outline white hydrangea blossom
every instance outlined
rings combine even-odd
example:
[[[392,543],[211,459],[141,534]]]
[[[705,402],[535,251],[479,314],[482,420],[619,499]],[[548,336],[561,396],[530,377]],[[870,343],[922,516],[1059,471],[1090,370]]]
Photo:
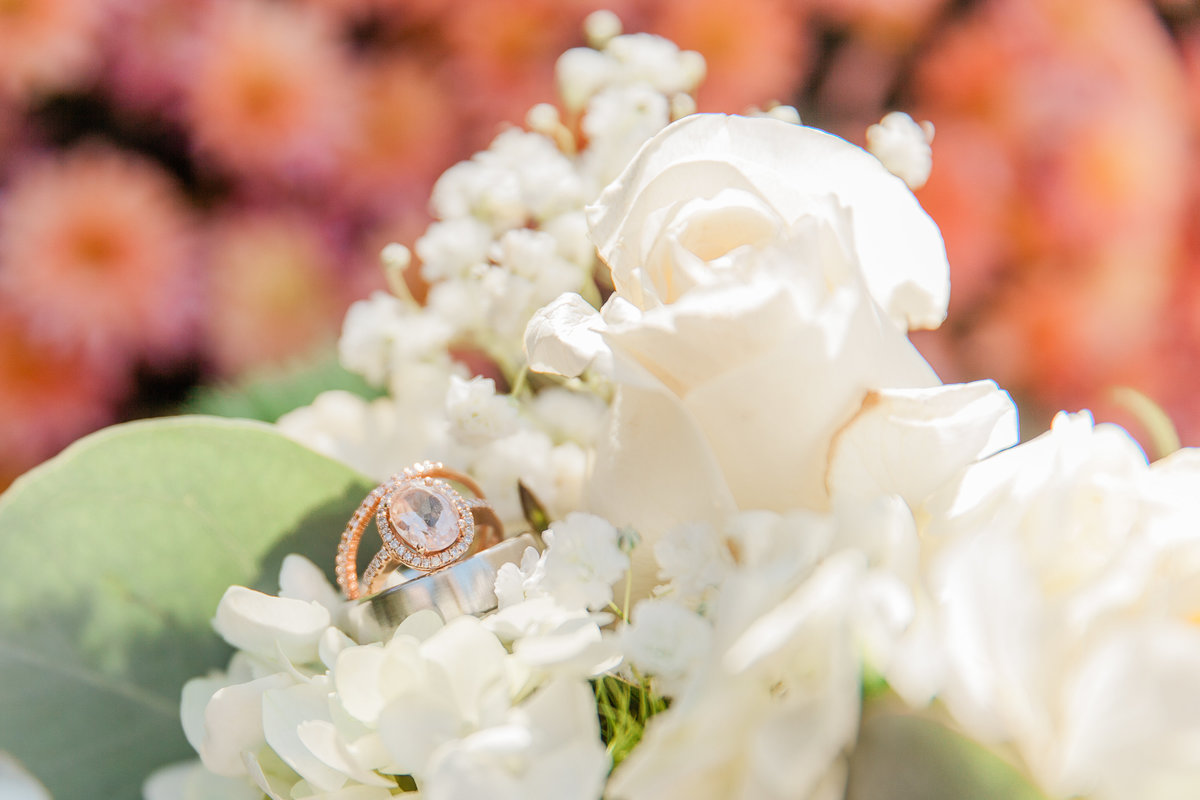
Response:
[[[620,660],[615,647],[603,638],[596,620],[583,611],[561,614],[555,625],[542,624],[509,647],[487,625],[470,616],[444,624],[434,612],[420,612],[407,618],[387,641],[359,644],[333,622],[346,625],[348,606],[310,561],[289,555],[281,569],[279,597],[232,586],[217,609],[214,627],[237,650],[226,671],[191,680],[183,689],[182,718],[185,732],[201,761],[167,767],[146,782],[148,800],[210,799],[267,795],[273,798],[394,797],[397,775],[411,776],[425,797],[474,798],[484,780],[503,798],[599,798],[610,763],[600,738],[588,677],[614,667]]]
[[[708,652],[711,638],[711,624],[700,615],[680,604],[664,599],[648,599],[639,602],[632,610],[630,623],[620,630],[620,643],[626,661],[644,673],[666,681],[678,681],[688,675]]]
[[[576,512],[553,524],[544,534],[548,547],[542,563],[541,589],[564,605],[571,607],[581,606],[593,610],[603,609],[613,602],[613,585],[626,576],[630,563],[629,556],[621,550],[618,531],[609,521],[592,514]]]

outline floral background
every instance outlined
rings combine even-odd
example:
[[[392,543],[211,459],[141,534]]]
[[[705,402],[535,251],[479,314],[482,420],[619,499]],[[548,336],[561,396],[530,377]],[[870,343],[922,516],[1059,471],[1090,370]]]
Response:
[[[744,0],[732,18],[721,2],[537,0],[500,4],[482,0],[20,0],[0,3],[0,486],[88,431],[122,419],[214,407],[197,400],[197,386],[244,382],[288,364],[292,390],[251,412],[269,418],[312,399],[296,369],[323,370],[319,388],[331,386],[329,352],[348,304],[384,284],[376,255],[387,241],[411,242],[430,220],[426,204],[432,182],[445,168],[488,143],[503,121],[519,122],[533,103],[553,99],[553,63],[564,49],[582,43],[581,20],[597,6],[613,7],[629,29],[656,32],[704,55],[709,69],[697,99],[700,110],[738,111],[773,101],[792,102],[806,120],[861,143],[866,126],[894,107],[935,123],[934,172],[917,197],[943,230],[955,285],[947,326],[914,338],[945,381],[993,377],[1017,397],[1027,433],[1045,430],[1055,409],[1088,407],[1149,437],[1113,389],[1132,386],[1166,410],[1186,445],[1200,442],[1195,361],[1200,355],[1200,282],[1196,139],[1200,101],[1200,8],[1178,0],[907,0]]]
[[[580,4],[205,1],[198,4],[1,2],[5,154],[0,210],[6,480],[97,424],[145,415],[166,417],[90,435],[0,496],[0,796],[40,780],[56,795],[175,799],[380,800],[416,789],[423,798],[626,798],[963,797],[1193,798],[1200,767],[1200,543],[1195,526],[1200,468],[1190,426],[1193,334],[1190,60],[1199,23],[1191,6],[1018,0],[914,5],[748,2],[734,20],[718,4],[619,3],[621,17]],[[382,501],[372,482],[429,458],[454,466],[509,530],[543,530],[546,547],[497,570],[494,614],[447,620],[413,613],[392,636],[369,613],[387,594],[356,604],[354,563],[337,560],[343,598],[326,578],[335,533],[358,505],[338,551],[352,562],[356,525]],[[1085,412],[1049,413],[1084,406],[1132,426],[1147,448]],[[868,153],[799,119],[868,143]]]

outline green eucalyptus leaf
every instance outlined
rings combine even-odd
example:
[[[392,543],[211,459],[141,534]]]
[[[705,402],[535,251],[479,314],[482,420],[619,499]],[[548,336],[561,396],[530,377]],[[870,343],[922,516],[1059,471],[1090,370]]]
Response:
[[[137,798],[145,775],[165,763],[194,756],[182,735],[178,712],[180,687],[189,678],[223,666],[230,651],[211,630],[210,621],[220,596],[230,584],[252,585],[274,592],[280,561],[289,552],[301,552],[328,569],[343,524],[372,485],[350,469],[294,443],[263,423],[203,417],[180,417],[119,425],[88,437],[16,481],[0,500],[0,751],[11,751],[59,798]]]
[[[342,368],[335,353],[329,352],[311,360],[282,367],[271,367],[254,372],[234,382],[198,387],[183,404],[183,413],[252,419],[273,422],[292,410],[311,403],[322,391],[343,390],[370,399],[382,396],[383,390],[370,386],[364,379]]]
[[[1047,800],[1017,768],[990,750],[932,719],[896,711],[872,711],[872,702],[864,718],[857,745],[850,761],[847,800],[1033,800]]]

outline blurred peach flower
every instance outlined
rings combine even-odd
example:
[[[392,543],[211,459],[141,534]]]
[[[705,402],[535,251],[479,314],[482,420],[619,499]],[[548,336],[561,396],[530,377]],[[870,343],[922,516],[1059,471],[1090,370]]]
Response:
[[[648,29],[675,42],[680,48],[700,51],[707,63],[706,77],[698,92],[698,106],[703,111],[740,112],[753,105],[761,105],[770,101],[789,102],[806,69],[809,45],[805,35],[804,18],[799,5],[778,0],[741,0],[734,11],[724,0],[673,0],[658,6]]]
[[[20,307],[35,335],[62,345],[81,346],[89,352],[124,359],[173,355],[188,343],[194,319],[190,219],[174,184],[154,163],[99,145],[86,145],[55,159],[41,159],[16,175],[0,205],[0,295]]]
[[[358,76],[363,101],[359,106],[354,138],[348,150],[343,178],[345,191],[357,201],[378,200],[386,211],[396,195],[410,191],[413,183],[428,188],[437,176],[454,162],[461,148],[461,123],[451,87],[430,67],[410,57],[393,56],[373,60],[361,66]]]
[[[207,318],[207,350],[221,374],[235,374],[251,367],[307,354],[321,344],[333,344],[348,302],[336,272],[336,255],[308,216],[273,209],[246,213],[231,212],[209,229],[209,312]]]
[[[198,150],[226,167],[245,174],[301,181],[326,176],[335,166],[349,135],[354,103],[351,78],[342,47],[323,18],[302,8],[259,0],[226,0],[216,3],[205,22],[186,89],[186,113]]]
[[[919,116],[933,121],[938,130],[931,181],[920,197],[943,230],[954,273],[956,307],[977,314],[954,318],[956,365],[950,373],[959,378],[988,374],[1031,402],[1026,408],[1044,424],[1054,408],[1105,407],[1108,389],[1125,383],[1150,392],[1145,362],[1154,350],[1184,243],[1192,150],[1183,68],[1168,32],[1147,4],[1133,0],[1098,0],[1084,6],[1065,0],[988,0],[973,7],[941,36],[915,64],[913,90]]]
[[[98,58],[98,27],[108,3],[104,0],[0,0],[0,95],[8,94],[17,97],[27,97],[34,93],[72,87],[88,78]]]

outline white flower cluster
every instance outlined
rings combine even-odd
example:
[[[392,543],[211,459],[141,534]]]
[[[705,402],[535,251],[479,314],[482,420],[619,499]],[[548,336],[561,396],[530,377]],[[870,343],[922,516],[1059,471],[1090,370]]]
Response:
[[[1200,459],[1187,449],[1152,465],[1123,430],[1062,414],[1048,434],[1019,445],[1013,401],[990,380],[944,386],[907,338],[909,330],[939,326],[948,309],[948,267],[940,234],[909,190],[928,174],[929,134],[906,117],[888,117],[870,136],[875,156],[780,112],[742,117],[688,114],[703,62],[660,38],[620,35],[619,23],[605,14],[588,20],[591,47],[564,54],[558,75],[566,115],[541,106],[484,152],[448,171],[433,192],[437,220],[416,245],[427,301],[381,294],[351,309],[342,340],[342,362],[389,390],[381,401],[331,393],[280,423],[287,432],[381,477],[410,462],[434,457],[472,473],[514,531],[524,527],[516,486],[528,486],[552,519],[545,551],[501,568],[495,586],[500,609],[481,620],[413,615],[385,642],[365,640],[310,563],[286,561],[278,599],[234,587],[217,610],[215,627],[238,651],[226,672],[191,682],[183,697],[184,726],[203,763],[158,773],[146,786],[149,800],[216,797],[371,800],[418,790],[425,798],[601,798],[632,800],[842,797],[859,726],[863,672],[881,676],[902,701],[948,715],[963,732],[1006,751],[1040,788],[1054,797],[1193,799],[1200,772]],[[604,713],[609,681],[638,693],[648,720],[641,742],[626,754]]]
[[[389,393],[371,402],[345,392],[330,392],[279,421],[282,431],[381,480],[415,461],[431,459],[454,464],[475,476],[506,523],[521,521],[518,479],[556,516],[580,506],[581,482],[605,405],[597,396],[559,387],[536,393],[497,394],[496,379],[514,387],[524,379],[523,339],[530,316],[565,291],[595,296],[596,249],[590,240],[584,210],[644,142],[673,120],[671,109],[689,111],[686,101],[704,75],[703,59],[657,36],[619,35],[619,22],[602,14],[588,21],[599,49],[579,48],[563,55],[557,69],[567,120],[552,106],[538,106],[530,116],[531,130],[505,129],[485,150],[447,170],[434,187],[430,206],[436,218],[415,244],[420,277],[429,287],[424,303],[382,292],[353,305],[346,317],[339,348],[341,364]],[[412,256],[394,244],[386,255],[400,269]],[[494,379],[468,378],[481,371]]]
[[[601,740],[589,679],[620,663],[619,651],[599,629],[609,617],[588,612],[612,602],[612,585],[628,571],[628,557],[618,548],[616,529],[600,518],[576,512],[547,532],[548,550],[541,556],[529,549],[522,572],[513,565],[497,581],[503,609],[485,620],[462,616],[446,623],[432,610],[408,616],[386,642],[366,641],[353,620],[353,604],[343,601],[316,566],[299,556],[287,556],[281,569],[279,597],[235,585],[226,592],[217,609],[213,627],[237,650],[225,671],[189,681],[182,694],[183,729],[201,760],[166,769],[147,781],[146,800],[270,797],[274,800],[377,800],[417,787],[425,798],[599,798],[611,763]]]

